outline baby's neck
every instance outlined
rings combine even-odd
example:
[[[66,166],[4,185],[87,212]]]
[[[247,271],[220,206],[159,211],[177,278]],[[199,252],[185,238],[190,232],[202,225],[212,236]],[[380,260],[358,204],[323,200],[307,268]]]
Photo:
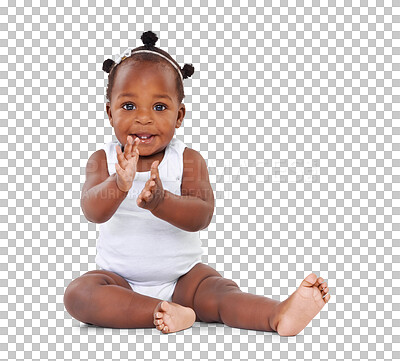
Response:
[[[160,165],[165,153],[165,148],[164,150],[158,153],[152,154],[154,155],[144,156],[139,156],[139,159],[137,165],[137,172],[146,172],[151,170],[151,166],[153,162],[158,160]]]

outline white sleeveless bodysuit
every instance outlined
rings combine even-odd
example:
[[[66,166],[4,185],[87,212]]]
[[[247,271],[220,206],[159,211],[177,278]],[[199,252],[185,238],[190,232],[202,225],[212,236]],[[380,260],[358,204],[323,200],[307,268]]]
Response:
[[[142,191],[152,172],[136,172],[133,184],[126,197],[115,213],[107,222],[100,224],[97,246],[96,264],[102,269],[114,272],[127,280],[133,290],[139,293],[164,300],[171,301],[173,292],[178,278],[188,272],[195,264],[200,263],[203,252],[198,232],[187,232],[155,216],[148,210],[139,207],[136,202],[138,196]],[[165,154],[158,168],[163,188],[177,195],[181,195],[181,186],[183,170],[183,153],[186,146],[181,140],[173,138],[165,150]],[[106,154],[109,175],[115,173],[115,164],[117,160],[116,146],[119,142],[108,142],[102,148]]]

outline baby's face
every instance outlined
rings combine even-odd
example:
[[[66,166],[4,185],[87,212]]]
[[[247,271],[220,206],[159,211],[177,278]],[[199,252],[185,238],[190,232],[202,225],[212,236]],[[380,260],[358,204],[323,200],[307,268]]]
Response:
[[[176,128],[180,127],[185,114],[185,107],[182,103],[178,105],[174,69],[158,64],[147,62],[132,62],[119,65],[112,90],[111,103],[107,102],[106,109],[110,122],[114,129],[117,138],[122,145],[126,145],[128,135],[140,138],[139,150],[140,156],[147,156],[155,154],[164,150],[172,139]]]

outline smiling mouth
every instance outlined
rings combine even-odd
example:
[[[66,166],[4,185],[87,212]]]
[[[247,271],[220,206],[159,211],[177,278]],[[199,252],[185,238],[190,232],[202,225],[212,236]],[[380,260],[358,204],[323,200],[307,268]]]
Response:
[[[155,136],[156,135],[148,134],[132,134],[130,135],[135,139],[133,139],[134,141],[137,137],[138,138],[140,139],[140,143],[144,143],[147,144],[151,142]]]

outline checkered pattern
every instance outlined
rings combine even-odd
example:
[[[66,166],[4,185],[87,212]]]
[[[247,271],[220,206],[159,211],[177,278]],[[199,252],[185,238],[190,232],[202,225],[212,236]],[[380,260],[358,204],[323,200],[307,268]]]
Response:
[[[244,1],[227,1],[200,6],[192,1],[136,2],[136,7],[125,1],[60,2],[2,0],[0,7],[1,96],[1,165],[0,360],[112,360],[268,360],[392,360],[400,358],[399,248],[400,230],[400,141],[400,55],[399,40],[400,5],[399,1],[356,2],[300,2]],[[170,53],[180,64],[193,63],[196,72],[185,83],[187,113],[182,127],[175,136],[200,152],[207,161],[217,204],[211,225],[201,233],[205,254],[202,260],[239,284],[243,291],[283,300],[293,292],[307,274],[314,272],[327,280],[332,298],[319,315],[297,337],[285,338],[273,333],[231,328],[221,324],[195,323],[192,328],[167,336],[154,329],[109,329],[89,327],[71,318],[63,306],[63,292],[72,280],[95,267],[97,227],[86,220],[80,208],[80,194],[89,155],[114,137],[105,112],[105,92],[107,76],[101,69],[103,60],[131,46],[141,46],[140,35],[150,29],[160,37],[157,45]]]

